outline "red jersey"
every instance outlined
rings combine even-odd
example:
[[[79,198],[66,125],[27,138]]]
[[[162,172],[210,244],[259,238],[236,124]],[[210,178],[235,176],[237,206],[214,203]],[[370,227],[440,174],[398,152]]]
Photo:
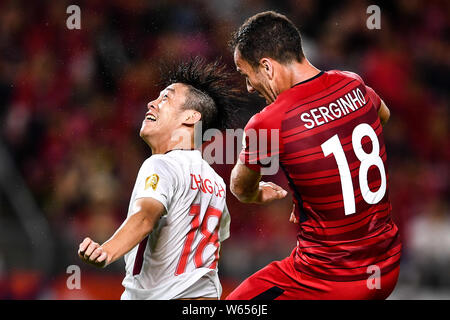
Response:
[[[381,102],[379,96],[354,73],[334,70],[320,73],[316,76],[298,84],[280,94],[274,102],[252,117],[245,128],[245,144],[239,159],[255,171],[267,165],[267,160],[278,161],[285,173],[294,195],[297,218],[300,222],[294,263],[297,270],[322,279],[337,281],[348,281],[366,279],[370,276],[368,269],[372,264],[380,268],[381,274],[385,274],[400,264],[401,246],[398,230],[391,218],[391,206],[388,193],[387,159],[382,128],[378,114]],[[266,142],[260,140],[256,150],[252,148],[248,136],[252,133],[260,133],[262,129],[268,138]]]

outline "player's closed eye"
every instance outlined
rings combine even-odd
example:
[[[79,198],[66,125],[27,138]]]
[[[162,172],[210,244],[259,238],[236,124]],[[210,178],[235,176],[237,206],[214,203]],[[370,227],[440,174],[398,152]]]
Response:
[[[168,99],[168,95],[166,94],[164,94],[162,100],[164,101]]]

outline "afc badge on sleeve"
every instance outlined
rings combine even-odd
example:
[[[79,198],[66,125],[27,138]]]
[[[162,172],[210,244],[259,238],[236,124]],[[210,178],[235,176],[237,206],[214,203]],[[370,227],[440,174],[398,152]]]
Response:
[[[159,181],[159,176],[156,174],[152,174],[152,175],[146,178],[145,182],[145,186],[144,190],[146,190],[150,187],[154,190],[156,190],[157,185]]]

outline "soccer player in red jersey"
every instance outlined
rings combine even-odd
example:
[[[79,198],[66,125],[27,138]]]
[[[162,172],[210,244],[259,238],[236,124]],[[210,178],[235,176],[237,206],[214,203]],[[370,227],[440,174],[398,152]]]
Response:
[[[229,295],[227,299],[384,299],[392,293],[398,279],[401,245],[398,230],[391,217],[391,207],[388,191],[387,159],[382,127],[389,118],[389,110],[377,94],[355,73],[335,70],[322,71],[313,66],[303,54],[300,33],[293,23],[283,15],[270,11],[260,13],[248,19],[234,34],[230,42],[237,70],[245,77],[248,92],[258,92],[270,104],[251,118],[245,128],[245,143],[239,159],[231,174],[231,191],[242,202],[263,204],[285,197],[287,192],[277,185],[261,181],[262,174],[268,163],[278,162],[287,177],[294,199],[294,208],[289,221],[298,223],[297,245],[290,256],[281,261],[273,262],[248,278]],[[263,129],[267,138],[264,144],[259,140],[257,148],[251,146],[250,134],[260,135]]]

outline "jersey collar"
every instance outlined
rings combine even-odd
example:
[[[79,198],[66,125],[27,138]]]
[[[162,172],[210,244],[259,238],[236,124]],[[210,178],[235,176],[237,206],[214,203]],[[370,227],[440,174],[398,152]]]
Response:
[[[293,85],[291,88],[292,88],[299,85],[309,82],[319,77],[324,74],[324,71],[320,71],[318,74],[310,78],[298,83]]]

